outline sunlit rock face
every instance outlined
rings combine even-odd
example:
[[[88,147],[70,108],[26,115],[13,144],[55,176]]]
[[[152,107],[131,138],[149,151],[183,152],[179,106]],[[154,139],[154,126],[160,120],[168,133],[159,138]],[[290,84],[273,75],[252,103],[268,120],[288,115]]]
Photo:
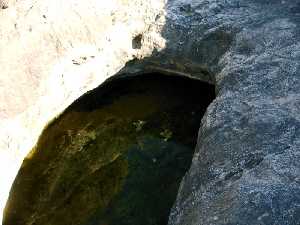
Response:
[[[95,0],[86,1],[78,0],[63,1],[59,0],[21,0],[0,0],[0,66],[1,70],[0,81],[0,181],[1,185],[0,200],[0,222],[2,213],[11,185],[24,158],[36,143],[39,136],[47,123],[57,116],[75,100],[88,91],[103,83],[107,78],[116,74],[130,60],[151,55],[154,49],[159,50],[164,47],[164,40],[159,33],[164,23],[164,0],[111,0],[106,2]],[[139,48],[134,48],[133,41],[138,35],[142,35]]]
[[[190,165],[197,139],[198,131],[202,117],[208,105],[214,98],[214,87],[199,81],[180,77],[166,76],[158,74],[149,74],[112,81],[85,95],[72,104],[59,118],[55,120],[45,129],[40,138],[37,145],[25,159],[12,188],[4,217],[4,225],[60,225],[71,224],[94,225],[98,224],[113,225],[117,224],[136,225],[167,225],[169,212],[176,198],[180,182]]]

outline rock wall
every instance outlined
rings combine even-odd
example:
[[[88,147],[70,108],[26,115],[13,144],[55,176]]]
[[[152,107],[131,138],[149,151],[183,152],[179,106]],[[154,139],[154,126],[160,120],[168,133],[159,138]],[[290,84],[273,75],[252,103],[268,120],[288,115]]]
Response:
[[[87,1],[74,0],[70,1],[50,0],[37,1],[25,0],[23,1],[11,1],[5,2],[6,7],[0,8],[0,65],[1,69],[0,96],[0,152],[1,158],[0,181],[1,185],[0,204],[0,211],[2,211],[12,182],[24,158],[32,148],[45,125],[60,113],[77,98],[88,91],[96,87],[109,77],[115,74],[130,60],[150,55],[155,48],[159,50],[164,46],[164,40],[159,34],[160,24],[164,24],[163,8],[165,3],[159,0],[135,1],[120,0],[110,1],[102,4],[97,0]],[[139,49],[133,48],[133,38],[142,34],[141,45]],[[5,1],[1,1],[2,6]]]
[[[211,105],[202,121],[198,142],[190,171],[185,177],[169,219],[169,225],[202,224],[282,224],[297,225],[300,220],[300,156],[299,151],[300,137],[299,98],[300,46],[300,6],[297,0],[272,0],[268,1],[248,0],[170,0],[166,5],[159,1],[113,1],[105,6],[93,1],[86,2],[72,0],[65,4],[58,1],[42,1],[36,2],[24,0],[15,3],[0,11],[1,23],[0,39],[1,91],[1,160],[1,185],[4,184],[1,199],[2,208],[15,174],[23,158],[33,145],[45,124],[57,115],[74,100],[120,70],[128,61],[135,58],[144,59],[131,61],[123,71],[135,73],[145,70],[155,70],[195,77],[216,84],[217,98]],[[142,49],[137,49],[140,43],[132,42],[142,32]]]
[[[176,29],[166,25],[165,36],[177,41],[167,43],[179,43],[166,49],[168,55],[178,55],[209,68],[214,76],[217,92],[217,97],[213,104],[209,107],[200,129],[198,143],[190,171],[184,178],[178,197],[170,216],[169,225],[209,225],[234,224],[243,225],[250,224],[254,225],[273,224],[298,225],[300,220],[300,154],[299,150],[300,130],[299,112],[300,108],[300,60],[300,3],[295,0],[281,1],[277,0],[267,1],[246,0],[242,1],[211,1],[169,1],[167,24],[176,24]],[[187,39],[185,34],[189,34]]]

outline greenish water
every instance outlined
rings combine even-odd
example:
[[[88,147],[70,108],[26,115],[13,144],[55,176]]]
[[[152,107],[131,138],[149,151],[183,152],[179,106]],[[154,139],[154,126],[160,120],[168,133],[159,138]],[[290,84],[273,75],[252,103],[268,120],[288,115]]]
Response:
[[[189,168],[193,154],[201,119],[208,105],[214,99],[214,90],[212,86],[198,81],[177,77],[170,77],[157,74],[150,74],[139,77],[122,79],[107,83],[80,98],[69,107],[61,116],[50,124],[43,132],[36,146],[24,161],[12,188],[5,212],[3,225],[166,225],[170,209],[175,200],[181,179]]]

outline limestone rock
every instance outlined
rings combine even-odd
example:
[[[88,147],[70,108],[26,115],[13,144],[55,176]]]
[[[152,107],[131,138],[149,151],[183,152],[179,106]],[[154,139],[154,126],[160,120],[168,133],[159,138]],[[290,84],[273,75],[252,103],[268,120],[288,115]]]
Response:
[[[182,57],[209,68],[214,77],[218,97],[209,107],[200,129],[198,143],[191,168],[183,181],[177,199],[170,216],[169,225],[227,225],[231,224],[246,225],[276,224],[297,225],[300,220],[300,141],[300,103],[300,6],[298,1],[216,1],[173,1],[168,4],[169,24],[176,24],[176,28],[169,27],[165,35],[170,43],[179,43],[167,46],[166,55],[178,55],[177,62]],[[189,32],[188,39],[184,34]]]
[[[0,96],[0,152],[1,158],[0,181],[1,185],[0,204],[0,211],[3,210],[9,191],[10,187],[23,159],[33,147],[45,125],[59,114],[78,97],[101,84],[104,80],[118,72],[128,60],[150,55],[154,48],[158,50],[164,46],[164,41],[159,32],[160,27],[154,25],[157,16],[161,15],[162,24],[164,19],[163,12],[164,2],[159,0],[135,1],[117,0],[109,1],[102,4],[97,0],[88,1],[74,0],[69,1],[51,0],[35,1],[31,0],[9,1],[10,6],[4,10],[0,9],[0,65],[1,69]],[[132,40],[138,35],[143,36],[141,49],[132,49]]]
[[[105,6],[96,1],[37,1],[18,1],[4,10],[0,9],[0,59],[1,73],[0,96],[1,126],[0,134],[1,164],[0,181],[2,189],[0,205],[3,208],[8,191],[22,160],[36,141],[44,126],[77,98],[120,70],[138,74],[144,71],[157,70],[167,73],[194,77],[216,85],[217,98],[209,107],[202,121],[197,145],[191,168],[183,181],[169,220],[169,225],[260,224],[298,225],[300,220],[300,152],[300,120],[299,116],[300,106],[300,6],[298,0],[272,0],[268,1],[254,0],[171,0],[166,4],[158,0],[138,1],[113,1]],[[132,46],[132,39],[143,33],[141,49]]]

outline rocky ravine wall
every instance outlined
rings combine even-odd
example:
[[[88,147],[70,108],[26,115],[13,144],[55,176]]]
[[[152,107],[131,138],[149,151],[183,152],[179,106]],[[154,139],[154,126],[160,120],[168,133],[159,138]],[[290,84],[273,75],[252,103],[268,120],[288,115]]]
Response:
[[[0,203],[0,208],[2,212],[12,182],[24,158],[36,142],[39,135],[47,123],[64,110],[67,106],[84,93],[96,87],[109,77],[115,74],[131,59],[150,55],[154,48],[159,49],[164,47],[164,40],[159,34],[160,27],[156,24],[163,24],[163,13],[164,2],[159,0],[139,1],[115,0],[101,3],[97,0],[87,1],[76,0],[68,1],[39,1],[25,0],[23,1],[6,1],[8,8],[0,9],[0,63],[1,67],[0,102],[0,116],[1,120],[0,137],[0,151],[1,159],[0,182],[1,186]],[[134,49],[132,41],[139,34],[143,35],[142,45],[140,49]],[[162,14],[161,18],[156,16]],[[3,5],[4,1],[0,1]]]
[[[300,66],[300,6],[297,0],[278,1],[239,0],[170,0],[166,5],[158,1],[114,1],[106,5],[100,5],[98,1],[69,1],[63,4],[58,1],[42,1],[36,2],[23,0],[15,3],[0,11],[1,23],[0,35],[1,95],[1,203],[2,209],[12,181],[23,158],[34,144],[43,127],[75,99],[116,73],[131,59],[152,56],[139,61],[133,61],[123,71],[135,73],[145,70],[159,70],[168,73],[174,72],[215,83],[218,97],[211,105],[202,121],[196,150],[190,170],[183,180],[177,199],[170,216],[169,225],[246,224],[263,224],[298,225],[300,220],[300,117],[300,84],[299,80]],[[141,49],[132,49],[132,38],[143,33]]]

